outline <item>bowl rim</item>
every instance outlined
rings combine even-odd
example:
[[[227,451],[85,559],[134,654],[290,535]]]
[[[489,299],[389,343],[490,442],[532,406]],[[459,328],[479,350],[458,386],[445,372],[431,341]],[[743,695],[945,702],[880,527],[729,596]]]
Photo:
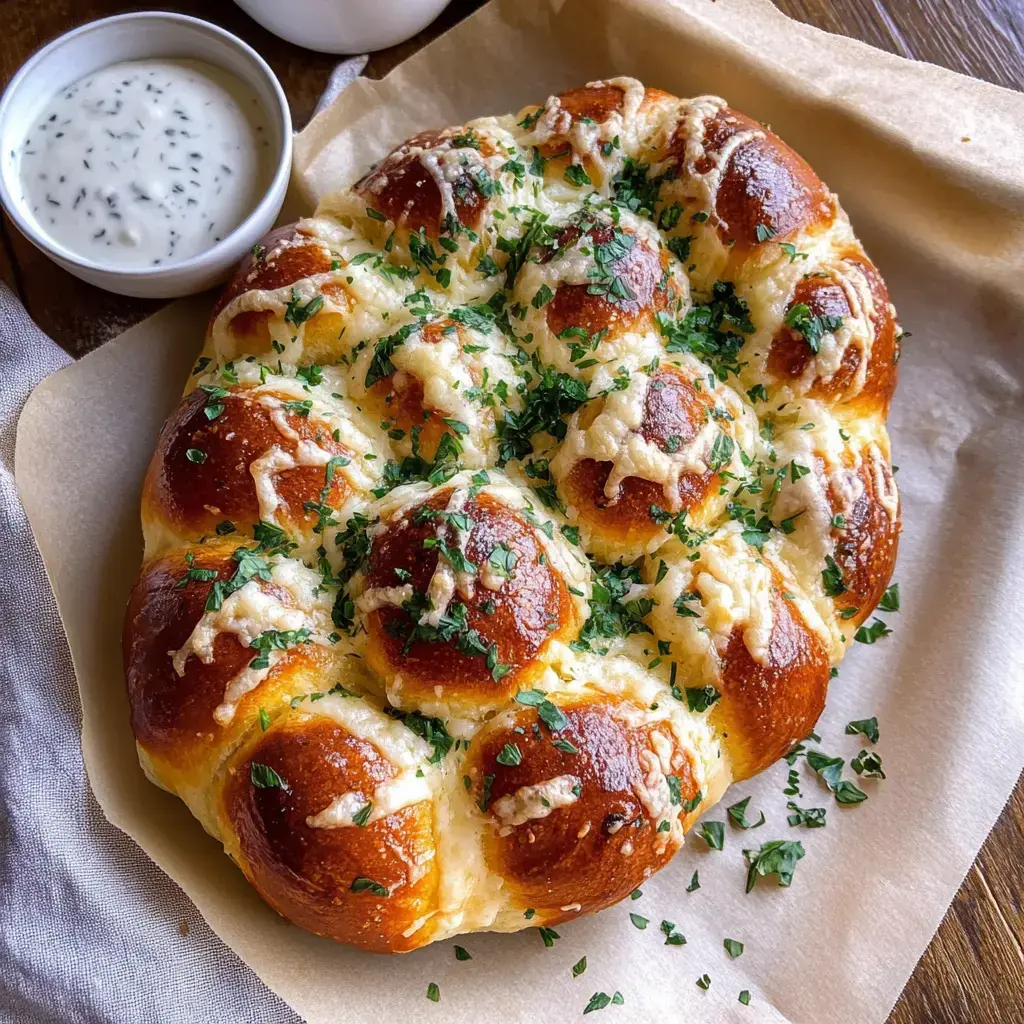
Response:
[[[193,16],[170,11],[141,11],[123,13],[86,22],[58,36],[38,49],[22,64],[0,96],[0,128],[39,64],[47,57],[74,39],[96,32],[108,31],[120,24],[133,21],[162,20],[177,22],[192,31],[211,35],[225,45],[239,50],[264,77],[275,100],[276,109],[266,112],[277,120],[281,138],[276,170],[258,202],[244,219],[210,248],[178,261],[149,267],[123,268],[101,263],[75,253],[47,235],[19,210],[8,188],[8,175],[4,168],[5,162],[0,162],[0,202],[7,214],[27,239],[53,259],[86,271],[130,279],[153,279],[199,269],[208,263],[215,263],[229,254],[237,237],[248,232],[254,223],[266,215],[267,208],[282,199],[291,175],[293,130],[290,106],[279,79],[259,53],[241,38],[215,24]]]

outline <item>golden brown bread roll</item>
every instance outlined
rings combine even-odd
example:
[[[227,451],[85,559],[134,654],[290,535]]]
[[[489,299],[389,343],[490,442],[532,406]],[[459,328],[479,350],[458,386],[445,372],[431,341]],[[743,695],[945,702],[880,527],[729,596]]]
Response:
[[[823,707],[830,671],[888,585],[901,523],[885,425],[901,337],[885,287],[827,186],[774,133],[709,96],[684,101],[626,78],[577,88],[521,113],[414,136],[350,189],[325,198],[314,216],[270,235],[219,298],[184,400],[163,429],[143,491],[145,558],[124,625],[126,674],[140,759],[153,781],[182,797],[275,909],[304,928],[371,951],[404,951],[459,932],[555,923],[614,904],[670,859],[695,819],[734,781],[759,773],[810,731]]]

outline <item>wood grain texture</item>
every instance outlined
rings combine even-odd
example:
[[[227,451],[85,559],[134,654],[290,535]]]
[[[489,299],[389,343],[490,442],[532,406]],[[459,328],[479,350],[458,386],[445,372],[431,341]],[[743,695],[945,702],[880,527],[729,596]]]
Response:
[[[892,1013],[889,1024],[1024,1024],[1024,781],[1016,789]],[[851,36],[905,57],[933,62],[1013,89],[1024,89],[1024,0],[774,0],[789,16],[831,32]],[[71,354],[82,355],[152,313],[159,303],[115,297],[91,287],[56,268],[16,232],[5,217],[0,225],[0,278],[17,291],[41,327]],[[299,49],[266,33],[228,0],[182,0],[163,7],[212,19],[249,41],[270,63],[287,92],[297,127],[307,121],[337,59]],[[84,21],[144,6],[105,0],[0,0],[0,85],[5,85],[21,63],[48,39]],[[373,55],[366,73],[378,78],[439,33],[479,6],[482,0],[455,0],[440,20],[413,40]]]

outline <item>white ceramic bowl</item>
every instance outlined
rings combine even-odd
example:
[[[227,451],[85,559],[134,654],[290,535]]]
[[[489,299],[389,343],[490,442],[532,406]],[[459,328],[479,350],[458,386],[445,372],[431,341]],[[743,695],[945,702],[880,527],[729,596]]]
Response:
[[[451,0],[234,0],[238,5],[265,28],[282,38],[305,48],[328,53],[358,53],[382,49],[410,38],[431,23]]]
[[[290,175],[292,152],[292,126],[288,102],[275,75],[255,50],[233,35],[205,21],[174,13],[145,12],[120,15],[88,23],[52,41],[27,61],[10,82],[0,101],[0,201],[19,230],[34,244],[66,270],[89,283],[120,294],[154,298],[168,298],[199,292],[225,279],[241,257],[274,225],[284,199]],[[138,269],[116,269],[77,255],[47,236],[21,198],[17,153],[39,112],[60,89],[84,76],[115,63],[156,57],[197,59],[227,70],[251,89],[265,111],[278,160],[273,179],[259,204],[237,228],[208,250],[175,263]]]

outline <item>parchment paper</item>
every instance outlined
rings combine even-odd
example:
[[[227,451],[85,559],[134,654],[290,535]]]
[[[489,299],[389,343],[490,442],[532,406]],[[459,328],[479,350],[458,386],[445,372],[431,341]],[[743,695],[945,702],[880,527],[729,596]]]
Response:
[[[750,833],[727,824],[725,851],[713,852],[693,833],[674,863],[645,885],[640,899],[558,929],[562,937],[547,950],[535,932],[462,938],[474,959],[457,963],[448,942],[395,959],[354,952],[307,935],[268,910],[180,802],[147,783],[136,760],[120,666],[121,611],[139,563],[138,497],[145,466],[198,347],[210,298],[178,303],[41,384],[26,407],[19,429],[17,477],[67,628],[82,695],[84,758],[100,805],[185,889],[218,934],[311,1024],[360,1020],[526,1021],[577,1018],[595,991],[621,992],[625,1001],[600,1012],[614,1020],[882,1022],[933,933],[1024,766],[1024,662],[1020,643],[1024,432],[1024,344],[1024,97],[789,22],[765,0],[497,0],[381,81],[354,84],[297,139],[296,185],[310,198],[351,179],[394,144],[416,131],[522,105],[589,79],[625,73],[681,95],[716,93],[773,127],[807,157],[842,200],[887,281],[909,338],[890,424],[906,523],[897,570],[904,610],[886,617],[895,634],[872,647],[855,644],[833,685],[819,731],[822,750],[850,759],[864,738],[842,735],[846,721],[878,715],[886,782],[863,782],[868,802],[845,809],[801,766],[801,806],[828,807],[828,827],[811,831],[786,826],[785,763],[728,793],[726,805],[748,795],[769,821]],[[807,851],[789,890],[762,883],[745,896],[742,850],[772,839],[802,839]],[[674,921],[688,945],[665,946],[661,920]],[[731,962],[721,943],[726,936],[745,943],[743,956]],[[569,967],[586,953],[589,969],[574,981]],[[630,911],[651,919],[646,931],[630,925]],[[430,981],[440,984],[439,1005],[424,998]],[[694,984],[706,972],[712,980],[707,993]],[[695,869],[701,889],[684,891]],[[708,816],[725,821],[724,805]]]

